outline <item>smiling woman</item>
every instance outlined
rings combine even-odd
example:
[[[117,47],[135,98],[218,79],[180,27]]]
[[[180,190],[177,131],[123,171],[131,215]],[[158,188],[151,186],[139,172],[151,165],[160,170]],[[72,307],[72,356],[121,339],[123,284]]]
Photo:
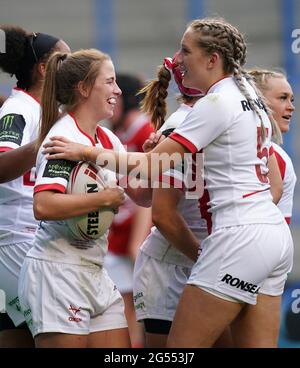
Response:
[[[79,194],[68,194],[66,190],[74,164],[67,160],[55,160],[51,164],[39,150],[37,157],[37,178],[34,190],[34,214],[37,219],[43,220],[43,224],[37,231],[33,247],[25,259],[21,272],[19,287],[19,298],[37,347],[129,347],[129,338],[122,297],[103,267],[103,259],[107,249],[107,233],[97,239],[80,240],[75,238],[68,228],[65,220],[98,211],[101,206],[116,210],[124,201],[124,190],[116,185],[98,192]],[[42,109],[42,119],[38,142],[46,142],[54,135],[66,136],[76,142],[86,144],[90,148],[94,146],[109,148],[119,151],[124,151],[124,147],[112,132],[99,126],[98,122],[113,115],[116,99],[122,93],[116,82],[114,67],[109,56],[95,49],[89,49],[68,54],[57,52],[51,57],[47,65],[45,80],[41,103]],[[105,171],[107,182],[116,182],[115,174]],[[58,110],[61,104],[62,113]],[[54,305],[59,307],[49,308]]]
[[[275,122],[272,127],[273,131],[273,140],[277,143],[273,143],[273,147],[280,171],[283,183],[283,192],[280,200],[277,205],[283,214],[288,224],[291,222],[293,203],[294,190],[297,178],[294,169],[292,161],[286,152],[278,144],[283,143],[277,139],[278,135],[275,130],[279,130],[280,135],[288,132],[289,130],[291,119],[295,108],[293,104],[294,100],[293,91],[284,73],[272,70],[257,69],[249,71],[258,87],[262,92],[271,111]]]

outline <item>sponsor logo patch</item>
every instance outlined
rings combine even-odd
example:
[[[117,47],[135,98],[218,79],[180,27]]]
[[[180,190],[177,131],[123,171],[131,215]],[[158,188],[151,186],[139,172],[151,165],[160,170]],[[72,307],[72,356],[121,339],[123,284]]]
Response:
[[[64,179],[68,181],[70,177],[70,174],[73,168],[78,163],[66,160],[49,160],[46,165],[43,175],[43,177],[53,178],[57,178],[58,177]]]
[[[0,118],[0,142],[10,142],[14,143],[18,145],[21,145],[24,129],[26,124],[23,116],[22,115],[14,114],[8,114]]]
[[[222,279],[221,281],[224,282],[229,285],[238,289],[248,292],[252,294],[258,294],[260,287],[256,285],[240,279],[229,274],[226,274]]]

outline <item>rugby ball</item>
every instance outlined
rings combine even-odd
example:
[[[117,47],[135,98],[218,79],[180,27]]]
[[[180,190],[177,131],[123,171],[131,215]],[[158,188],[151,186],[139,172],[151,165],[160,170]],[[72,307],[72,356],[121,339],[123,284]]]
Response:
[[[113,220],[114,214],[113,210],[107,207],[104,207],[84,215],[67,219],[66,222],[72,234],[76,239],[85,240],[94,240],[100,238],[109,228]],[[72,169],[66,192],[70,194],[95,193],[100,192],[108,186],[102,169],[88,162],[81,162]]]

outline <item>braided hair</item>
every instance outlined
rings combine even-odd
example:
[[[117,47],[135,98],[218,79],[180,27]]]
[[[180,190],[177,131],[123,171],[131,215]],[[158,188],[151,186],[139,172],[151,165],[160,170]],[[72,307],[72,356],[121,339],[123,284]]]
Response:
[[[166,99],[168,95],[168,88],[171,78],[171,72],[166,69],[164,65],[158,66],[157,75],[157,79],[150,81],[145,87],[141,89],[140,93],[145,95],[141,103],[141,110],[145,113],[150,115],[153,126],[157,130],[163,125],[167,112],[167,106]]]
[[[219,53],[223,60],[223,65],[225,73],[232,74],[235,82],[241,92],[247,100],[252,110],[255,111],[259,118],[261,123],[261,141],[263,142],[266,136],[266,132],[261,113],[254,100],[249,93],[245,85],[243,77],[245,77],[249,83],[254,89],[265,111],[268,111],[261,92],[256,87],[251,77],[243,68],[246,61],[246,44],[243,35],[233,26],[222,19],[210,18],[205,18],[203,19],[195,20],[190,23],[188,27],[190,29],[195,33],[199,33],[200,37],[196,40],[197,44],[209,54],[215,52]]]

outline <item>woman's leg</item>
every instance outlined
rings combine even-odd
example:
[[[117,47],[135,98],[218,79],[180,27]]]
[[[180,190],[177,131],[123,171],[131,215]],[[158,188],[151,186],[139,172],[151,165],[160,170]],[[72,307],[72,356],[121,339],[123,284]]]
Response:
[[[118,328],[120,329],[115,329],[91,333],[88,335],[87,346],[89,348],[130,348],[131,346],[128,328]]]
[[[36,336],[34,340],[35,340],[35,346],[38,348],[88,348],[88,335],[80,335],[61,333],[41,333]]]
[[[129,332],[130,334],[131,344],[133,348],[140,348],[144,347],[145,343],[145,338],[142,324],[136,321],[136,317],[134,305],[133,300],[133,295],[132,291],[127,293],[122,293],[123,301],[124,299],[125,309],[125,315],[127,320]]]
[[[145,332],[146,340],[146,347],[149,348],[165,348],[166,346],[168,336],[171,326],[172,322],[168,320],[156,319],[152,319],[148,318],[143,320]]]
[[[231,329],[235,347],[260,348],[273,348],[277,347],[280,323],[280,314],[281,296],[272,296],[261,294],[259,294],[257,298],[257,305],[246,305],[244,309],[240,313],[232,324]]]
[[[212,347],[224,330],[234,319],[238,315],[242,308],[243,304],[228,301],[215,296],[193,285],[186,285],[178,306],[168,339],[167,347],[178,347],[182,348],[187,347],[195,348],[206,347]]]
[[[7,329],[0,331],[0,348],[34,348],[34,341],[30,332],[29,329],[23,328],[25,329],[16,328],[12,328],[14,329]]]

